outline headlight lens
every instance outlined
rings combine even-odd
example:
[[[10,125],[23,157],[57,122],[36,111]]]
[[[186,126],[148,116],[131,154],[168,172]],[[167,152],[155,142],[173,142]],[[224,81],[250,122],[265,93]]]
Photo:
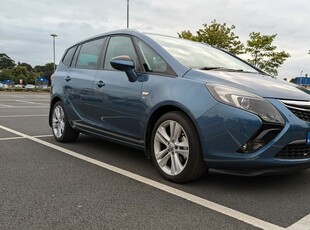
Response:
[[[272,104],[263,98],[259,96],[246,91],[235,88],[229,86],[214,84],[206,84],[209,91],[216,100],[222,103],[230,105],[253,113],[257,115],[266,122],[277,123],[284,124],[284,120],[280,114]]]

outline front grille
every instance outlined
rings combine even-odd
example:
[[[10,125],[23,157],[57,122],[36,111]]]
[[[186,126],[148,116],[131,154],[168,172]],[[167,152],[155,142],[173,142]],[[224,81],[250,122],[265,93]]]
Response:
[[[310,122],[310,102],[308,101],[295,101],[285,100],[281,100],[288,109],[299,118],[304,121],[309,122]]]
[[[288,107],[288,110],[289,108],[291,112],[292,112],[298,117],[302,120],[309,122],[310,122],[310,112],[308,111],[304,111],[291,108]]]
[[[310,159],[310,145],[300,144],[291,144],[293,145],[288,145],[283,148],[280,152],[276,154],[275,158],[288,159]]]

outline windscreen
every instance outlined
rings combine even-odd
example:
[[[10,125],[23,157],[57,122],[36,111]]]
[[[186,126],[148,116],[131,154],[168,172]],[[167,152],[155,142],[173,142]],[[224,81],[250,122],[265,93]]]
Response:
[[[186,66],[196,69],[203,69],[207,70],[216,69],[224,69],[232,70],[248,72],[253,72],[258,73],[258,71],[249,65],[244,62],[225,52],[218,49],[212,47],[204,43],[196,42],[178,38],[169,37],[158,35],[148,34],[149,38],[150,37],[163,47],[169,53],[180,62]]]

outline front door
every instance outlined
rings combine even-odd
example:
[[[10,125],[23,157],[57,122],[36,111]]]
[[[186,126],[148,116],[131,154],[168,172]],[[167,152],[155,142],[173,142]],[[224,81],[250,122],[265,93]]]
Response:
[[[94,94],[95,98],[94,103],[94,114],[97,125],[110,135],[114,135],[118,138],[122,138],[126,141],[141,143],[143,137],[140,119],[140,114],[142,109],[141,96],[142,82],[138,81],[134,82],[129,82],[125,72],[115,70],[110,64],[110,60],[114,57],[124,55],[130,56],[135,63],[138,64],[138,57],[135,51],[131,38],[127,36],[114,36],[110,38],[108,45],[103,69],[97,72],[93,88],[94,88]]]

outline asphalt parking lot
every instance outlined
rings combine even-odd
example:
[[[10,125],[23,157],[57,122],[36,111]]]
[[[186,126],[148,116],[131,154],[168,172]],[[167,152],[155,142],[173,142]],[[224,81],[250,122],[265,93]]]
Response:
[[[80,136],[76,143],[64,144],[57,143],[52,136],[51,130],[48,125],[49,93],[14,93],[0,92],[0,229],[306,229],[310,230],[310,170],[288,175],[252,177],[251,178],[208,173],[200,180],[186,184],[174,184],[163,180],[153,167],[152,162],[146,159],[143,152],[83,135]]]

